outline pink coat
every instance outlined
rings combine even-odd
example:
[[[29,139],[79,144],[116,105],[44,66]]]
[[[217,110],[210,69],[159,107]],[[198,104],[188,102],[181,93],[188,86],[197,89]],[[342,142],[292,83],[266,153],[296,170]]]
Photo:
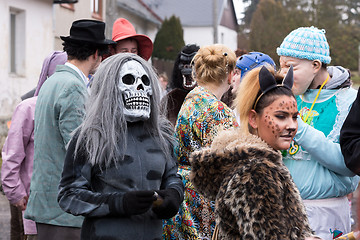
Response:
[[[32,97],[21,102],[16,108],[13,114],[10,128],[8,132],[8,136],[2,150],[2,157],[3,161],[1,169],[1,180],[5,194],[11,204],[15,204],[25,196],[29,196],[31,178],[33,170],[34,148],[34,116],[37,97]],[[35,222],[23,218],[24,222],[24,230],[25,234],[37,234]]]

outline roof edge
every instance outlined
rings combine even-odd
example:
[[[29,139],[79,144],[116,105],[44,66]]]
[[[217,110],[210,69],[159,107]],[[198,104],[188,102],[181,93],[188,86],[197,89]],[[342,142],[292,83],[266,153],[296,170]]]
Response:
[[[138,2],[146,8],[156,19],[162,23],[163,21],[163,19],[159,16],[145,3],[141,0],[138,0]]]
[[[148,17],[144,16],[145,15],[135,9],[131,8],[125,4],[122,3],[117,1],[117,6],[122,8],[134,14],[135,15],[147,20],[157,25],[161,25],[162,24],[162,20],[157,18],[150,12],[154,19],[152,19]]]

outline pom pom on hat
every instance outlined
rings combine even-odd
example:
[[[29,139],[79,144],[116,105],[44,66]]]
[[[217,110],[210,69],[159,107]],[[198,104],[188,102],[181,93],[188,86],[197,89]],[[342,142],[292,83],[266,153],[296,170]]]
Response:
[[[328,65],[331,61],[329,46],[326,38],[324,29],[319,29],[313,26],[311,27],[301,27],[292,31],[286,36],[281,45],[277,49],[277,54],[280,56],[287,56],[301,59],[314,60],[319,60]]]

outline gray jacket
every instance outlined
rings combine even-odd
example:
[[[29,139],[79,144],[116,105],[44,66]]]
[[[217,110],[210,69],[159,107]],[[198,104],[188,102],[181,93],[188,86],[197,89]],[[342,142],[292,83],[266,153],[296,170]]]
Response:
[[[126,192],[140,190],[157,190],[171,188],[177,191],[181,200],[183,199],[183,184],[181,179],[177,172],[177,167],[175,159],[167,160],[156,140],[144,129],[143,123],[139,122],[128,126],[128,138],[127,148],[124,160],[115,165],[107,167],[92,166],[87,160],[86,153],[78,153],[74,159],[74,153],[77,139],[75,135],[70,144],[65,161],[58,199],[61,207],[66,211],[75,215],[81,215],[86,216],[82,228],[82,239],[124,239],[150,240],[162,238],[162,222],[151,209],[143,214],[127,216],[123,204],[123,197]]]

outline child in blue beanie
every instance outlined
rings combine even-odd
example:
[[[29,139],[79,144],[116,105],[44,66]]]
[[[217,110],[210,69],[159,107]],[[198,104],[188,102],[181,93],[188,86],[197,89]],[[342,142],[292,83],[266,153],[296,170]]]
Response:
[[[339,142],[340,129],[358,92],[351,87],[350,74],[345,68],[338,66],[330,67],[326,66],[331,62],[329,46],[324,31],[312,26],[313,27],[301,27],[289,33],[277,49],[277,53],[280,57],[281,72],[285,74],[292,64],[294,71],[294,80],[293,91],[296,96],[299,113],[298,122],[298,131],[284,158],[284,163],[288,168],[299,190],[308,214],[310,225],[317,235],[326,240],[332,239],[332,234],[335,230],[346,233],[351,231],[350,212],[347,194],[351,193],[356,189],[359,179],[345,165]]]

